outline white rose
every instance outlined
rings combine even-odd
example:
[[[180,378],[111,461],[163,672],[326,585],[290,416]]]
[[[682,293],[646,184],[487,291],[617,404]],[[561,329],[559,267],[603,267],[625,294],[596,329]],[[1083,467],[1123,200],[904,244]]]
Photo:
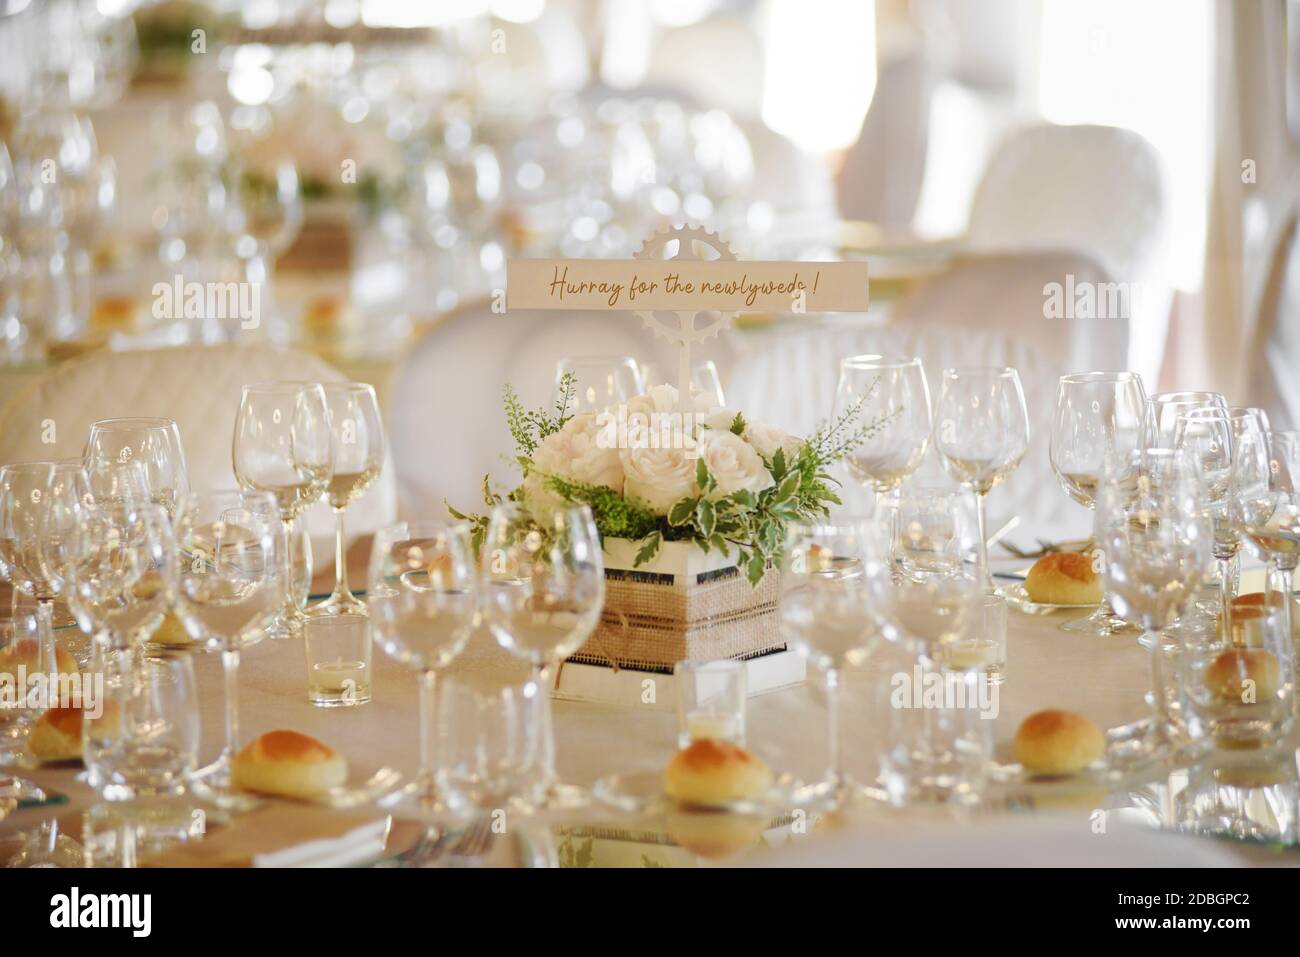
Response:
[[[762,456],[770,462],[778,449],[784,450],[787,464],[791,463],[803,445],[803,441],[778,427],[759,422],[749,422],[743,436]]]
[[[546,437],[533,455],[533,466],[524,482],[525,498],[531,508],[552,511],[565,503],[563,499],[545,487],[546,477],[556,476],[589,484],[606,486],[622,494],[624,487],[624,475],[618,449],[605,441],[596,415],[588,413],[573,417],[559,431]]]
[[[654,510],[657,514],[666,515],[677,501],[696,492],[695,478],[696,462],[685,449],[640,447],[621,450],[620,456],[625,477],[625,494],[627,498],[639,500]]]
[[[705,430],[699,438],[699,454],[717,484],[716,493],[719,497],[745,490],[757,493],[775,484],[771,474],[754,448],[742,439],[729,431],[715,430]]]

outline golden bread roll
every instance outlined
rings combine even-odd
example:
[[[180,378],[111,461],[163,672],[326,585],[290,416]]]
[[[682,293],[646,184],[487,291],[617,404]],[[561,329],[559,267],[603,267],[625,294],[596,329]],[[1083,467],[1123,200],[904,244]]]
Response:
[[[169,645],[187,645],[194,642],[178,617],[173,612],[167,612],[158,628],[151,637],[150,641],[160,644]]]
[[[1233,648],[1220,653],[1205,670],[1204,681],[1207,689],[1220,701],[1251,704],[1275,698],[1278,689],[1280,673],[1276,657],[1267,650],[1255,648]]]
[[[1042,556],[1030,570],[1025,581],[1025,589],[1030,600],[1036,603],[1081,605],[1098,604],[1102,598],[1102,583],[1094,569],[1091,557],[1085,554],[1074,552],[1057,552]]]
[[[1083,769],[1103,755],[1105,748],[1105,739],[1100,729],[1086,717],[1070,711],[1051,709],[1038,712],[1025,719],[1018,728],[1014,741],[1014,753],[1017,760],[1027,770],[1034,774],[1053,775],[1073,774]]]
[[[235,756],[233,763],[233,781],[237,788],[264,794],[292,797],[315,797],[346,782],[347,768],[344,758],[331,748],[314,738],[291,730],[278,730],[264,734],[249,744]]]
[[[28,739],[28,747],[32,754],[43,761],[57,761],[79,759],[82,755],[82,723],[83,713],[80,707],[61,707],[48,709],[34,726]]]
[[[39,652],[39,643],[34,639],[25,639],[17,642],[0,652],[0,673],[5,673],[17,681],[17,668],[23,665],[28,674],[43,670]],[[78,673],[79,669],[74,656],[55,642],[55,671],[60,674],[72,675]],[[48,665],[44,670],[48,671]]]
[[[665,790],[669,797],[683,803],[707,806],[714,806],[740,800],[751,800],[760,797],[773,785],[774,775],[767,765],[747,750],[721,740],[702,738],[677,753],[667,767],[665,774]]]

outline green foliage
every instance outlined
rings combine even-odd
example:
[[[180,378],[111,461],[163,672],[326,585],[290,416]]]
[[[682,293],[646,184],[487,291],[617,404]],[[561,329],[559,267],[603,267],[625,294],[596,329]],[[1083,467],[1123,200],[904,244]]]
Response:
[[[576,387],[576,376],[571,372],[564,374],[559,382],[560,394],[553,413],[543,409],[527,410],[512,387],[508,383],[504,389],[504,405],[509,430],[515,442],[519,460],[526,470],[537,449],[546,437],[559,431],[572,417],[568,412],[573,403]]]

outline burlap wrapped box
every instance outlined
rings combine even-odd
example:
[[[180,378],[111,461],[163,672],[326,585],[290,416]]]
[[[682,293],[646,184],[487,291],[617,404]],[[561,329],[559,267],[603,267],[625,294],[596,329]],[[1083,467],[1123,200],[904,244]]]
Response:
[[[772,568],[755,588],[731,560],[714,550],[707,554],[690,542],[665,542],[653,560],[638,567],[633,563],[639,544],[622,538],[604,541],[605,601],[600,621],[591,638],[568,660],[580,663],[670,674],[676,661],[701,661],[728,658],[746,660],[786,649],[777,620],[778,574]]]

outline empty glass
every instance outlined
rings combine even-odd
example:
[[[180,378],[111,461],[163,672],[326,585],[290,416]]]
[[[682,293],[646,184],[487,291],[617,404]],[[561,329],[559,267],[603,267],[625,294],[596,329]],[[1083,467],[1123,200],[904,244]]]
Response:
[[[372,644],[369,620],[364,615],[342,614],[309,619],[305,628],[308,700],[319,707],[348,707],[364,704],[371,700],[372,674]]]
[[[1174,448],[1178,419],[1184,413],[1200,408],[1218,408],[1226,411],[1229,407],[1222,393],[1202,391],[1160,392],[1150,397],[1147,408],[1148,416],[1148,446],[1156,448]]]
[[[1028,447],[1029,427],[1024,395],[1017,370],[1009,368],[945,369],[935,416],[935,442],[948,475],[975,495],[978,528],[977,535],[978,576],[982,587],[990,593],[994,590],[988,562],[985,498],[992,489],[1016,470]]]
[[[743,747],[745,743],[745,728],[747,679],[745,662],[732,659],[699,662],[680,661],[673,668],[678,724],[678,748],[686,748],[697,739],[721,740]]]
[[[634,358],[629,356],[578,356],[562,358],[557,362],[555,379],[557,402],[560,397],[560,383],[566,374],[574,375],[574,398],[569,413],[575,414],[599,412],[612,405],[623,403],[646,391],[640,368]]]
[[[468,676],[444,681],[438,701],[438,786],[449,807],[456,812],[489,812],[517,802],[528,808],[542,800],[545,782],[545,733],[542,715],[544,690],[532,682],[514,685],[493,685],[472,681]]]
[[[1290,628],[1290,602],[1275,597],[1292,595],[1294,571],[1300,559],[1300,432],[1290,431],[1267,432],[1269,482],[1267,495],[1254,503],[1250,514],[1243,516],[1243,532],[1257,554],[1267,562],[1266,594],[1268,602],[1279,604]]]
[[[145,480],[152,500],[165,508],[170,516],[174,514],[180,496],[189,490],[188,472],[179,430],[174,420],[165,418],[130,417],[99,420],[91,424],[83,459],[93,488],[111,488],[123,479],[114,475],[125,465],[132,462],[142,463],[145,470]],[[139,479],[129,478],[133,486]]]
[[[1004,680],[1007,657],[1007,623],[1008,613],[1006,601],[999,595],[982,595],[979,607],[974,612],[964,635],[956,637],[940,649],[940,662],[944,668],[956,671],[968,671],[985,674],[994,682],[1000,683]]]
[[[841,359],[835,402],[835,415],[842,415],[857,407],[860,411],[860,423],[880,423],[870,438],[848,454],[845,459],[846,467],[855,480],[871,487],[878,497],[893,493],[919,466],[927,451],[931,430],[931,410],[928,386],[922,362],[919,358],[860,355]]]
[[[893,553],[899,562],[904,574],[918,581],[934,577],[943,577],[956,573],[962,566],[961,543],[961,504],[957,495],[945,489],[930,487],[904,488],[900,493],[893,535]]]

